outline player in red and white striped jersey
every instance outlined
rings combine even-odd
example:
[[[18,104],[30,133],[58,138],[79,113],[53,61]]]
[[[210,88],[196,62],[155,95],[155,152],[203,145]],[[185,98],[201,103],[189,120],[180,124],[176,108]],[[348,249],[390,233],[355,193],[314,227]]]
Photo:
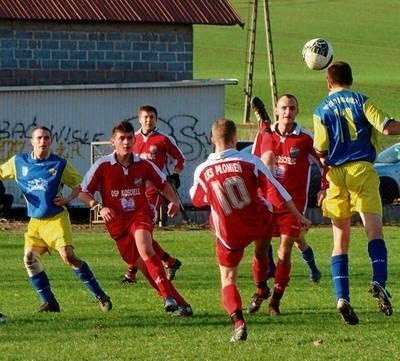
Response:
[[[221,275],[222,301],[225,309],[234,324],[234,331],[231,341],[238,341],[247,339],[247,329],[243,316],[241,298],[237,287],[238,267],[244,253],[244,248],[254,241],[255,245],[255,254],[253,262],[253,276],[258,288],[263,292],[266,287],[268,261],[267,250],[270,238],[270,219],[271,215],[267,202],[260,193],[260,189],[269,189],[276,194],[274,198],[277,206],[287,206],[307,228],[311,224],[296,208],[290,196],[280,184],[274,178],[259,158],[236,150],[237,137],[235,124],[232,120],[220,119],[212,124],[212,141],[215,146],[215,153],[210,154],[207,160],[197,167],[194,174],[194,183],[190,190],[190,194],[193,204],[197,207],[211,205],[210,224],[216,235],[217,256]]]

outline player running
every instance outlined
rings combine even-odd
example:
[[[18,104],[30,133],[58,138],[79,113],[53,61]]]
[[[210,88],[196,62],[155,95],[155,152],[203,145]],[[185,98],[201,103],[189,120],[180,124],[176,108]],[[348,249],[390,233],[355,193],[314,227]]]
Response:
[[[281,204],[285,204],[301,223],[308,227],[311,222],[302,215],[296,208],[290,196],[280,184],[276,181],[260,159],[252,155],[239,152],[236,148],[237,141],[236,126],[232,120],[221,119],[213,122],[211,139],[215,147],[215,153],[210,154],[207,160],[197,167],[194,174],[194,183],[190,190],[190,195],[194,206],[199,207],[211,205],[210,224],[216,235],[216,250],[220,271],[221,279],[222,301],[225,309],[232,321],[234,329],[231,342],[247,340],[247,327],[243,315],[241,297],[237,287],[238,267],[243,256],[245,247],[254,242],[255,246],[253,264],[253,277],[261,293],[266,289],[268,266],[267,250],[270,239],[270,219],[271,215],[267,201],[259,194],[259,188],[264,189],[268,187],[277,194],[275,200]]]
[[[172,217],[179,213],[179,202],[175,193],[170,184],[166,180],[165,176],[153,163],[138,157],[131,151],[135,141],[134,129],[131,123],[124,121],[116,124],[112,131],[111,143],[115,150],[112,154],[101,157],[95,162],[85,176],[81,188],[80,199],[90,207],[96,206],[95,193],[99,191],[102,201],[100,208],[100,214],[104,220],[107,229],[111,237],[115,242],[121,256],[126,263],[140,270],[163,299],[165,312],[171,312],[176,316],[190,317],[193,313],[191,307],[178,292],[167,277],[165,270],[160,258],[154,249],[154,242],[152,237],[154,212],[146,197],[146,189],[149,182],[170,201],[168,205],[168,215]]]
[[[175,190],[179,188],[180,184],[180,173],[184,170],[185,159],[183,154],[176,144],[175,140],[171,137],[161,132],[157,129],[158,113],[155,107],[148,105],[139,106],[138,113],[138,119],[141,127],[135,134],[135,142],[133,148],[133,152],[137,155],[154,163],[164,174],[168,173],[168,160],[173,159],[175,164],[172,174],[167,175],[167,181],[171,183]],[[173,280],[176,272],[181,266],[181,260],[171,256],[160,246],[158,242],[154,241],[154,247],[156,252],[160,257],[165,265],[168,279]],[[150,184],[146,191],[149,202],[154,208],[156,215],[155,219],[159,218],[164,225],[163,214],[161,208],[165,201],[164,196]],[[137,278],[136,276],[137,270],[132,265],[128,265],[128,268],[121,283],[128,284],[135,283]]]
[[[109,311],[113,307],[110,299],[101,288],[87,263],[76,256],[72,242],[72,229],[66,205],[78,196],[82,177],[68,161],[56,155],[51,153],[52,135],[50,130],[46,127],[37,127],[32,131],[31,142],[33,149],[32,153],[17,154],[0,166],[0,179],[15,179],[23,194],[27,203],[28,215],[30,219],[25,237],[24,263],[31,282],[43,302],[37,312],[60,312],[60,306],[50,286],[50,282],[41,262],[41,256],[54,250],[58,252],[65,263],[71,266],[78,279],[85,285],[88,290],[97,300],[102,311]],[[71,193],[66,197],[61,196],[64,184],[72,189]]]

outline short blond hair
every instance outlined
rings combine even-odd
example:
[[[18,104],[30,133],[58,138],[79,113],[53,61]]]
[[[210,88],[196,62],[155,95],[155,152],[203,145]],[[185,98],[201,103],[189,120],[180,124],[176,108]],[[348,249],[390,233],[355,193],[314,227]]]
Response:
[[[217,120],[212,124],[211,133],[211,134],[214,139],[218,139],[222,140],[225,144],[227,144],[233,140],[237,133],[237,130],[235,122],[231,120],[223,118]]]

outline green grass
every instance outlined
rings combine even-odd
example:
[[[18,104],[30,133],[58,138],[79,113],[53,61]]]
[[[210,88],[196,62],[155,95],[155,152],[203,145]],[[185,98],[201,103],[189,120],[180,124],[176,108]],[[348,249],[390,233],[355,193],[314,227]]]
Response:
[[[375,302],[367,292],[367,285],[371,277],[365,239],[362,229],[354,227],[350,254],[352,302],[361,321],[358,326],[345,326],[336,311],[329,271],[331,244],[331,231],[329,227],[313,227],[307,236],[314,249],[323,277],[320,285],[309,284],[307,270],[297,251],[293,250],[293,270],[290,284],[281,305],[283,316],[274,318],[267,316],[265,304],[258,314],[246,315],[249,329],[249,337],[246,343],[230,344],[231,325],[221,306],[219,275],[215,259],[213,235],[207,230],[157,230],[155,236],[171,254],[178,256],[184,263],[174,283],[192,305],[195,313],[191,319],[174,319],[163,311],[161,300],[142,278],[133,286],[123,286],[118,282],[125,269],[112,242],[99,226],[91,230],[74,230],[76,252],[90,264],[102,285],[112,298],[115,307],[110,313],[102,313],[68,267],[62,264],[57,254],[45,255],[43,261],[62,309],[60,314],[33,314],[40,303],[28,280],[22,263],[23,243],[23,231],[13,231],[4,226],[0,236],[0,251],[2,263],[0,310],[8,315],[8,322],[0,325],[1,349],[0,360],[30,360],[34,361],[75,360],[247,360],[400,360],[400,352],[396,335],[400,334],[400,320],[397,311],[397,271],[400,267],[398,233],[398,227],[386,227],[385,231],[389,253],[390,273],[388,287],[392,292],[395,311],[393,317],[387,317],[378,312]],[[254,291],[251,273],[251,247],[249,247],[241,264],[239,283],[245,307]]]
[[[353,67],[354,89],[361,91],[373,98],[385,111],[398,118],[400,114],[400,106],[398,100],[400,77],[398,69],[398,60],[400,56],[400,38],[398,34],[398,16],[400,9],[399,3],[392,0],[383,0],[378,3],[373,0],[336,1],[322,0],[271,0],[269,4],[277,86],[279,94],[288,92],[297,95],[300,105],[299,123],[311,130],[313,110],[327,93],[324,71],[308,71],[301,58],[301,48],[307,40],[317,37],[324,37],[333,44],[335,59],[348,61]],[[239,124],[243,123],[246,60],[248,28],[250,24],[249,10],[253,1],[247,0],[230,0],[246,24],[243,30],[239,27],[195,26],[194,33],[194,78],[236,78],[240,83],[236,86],[226,86],[226,116],[237,121]],[[259,0],[259,4],[253,84],[253,94],[261,97],[270,111],[272,106],[263,14],[263,1]],[[252,138],[254,132],[242,131],[242,138]],[[385,139],[384,143],[396,141],[394,137]],[[255,117],[251,113],[251,120],[255,122]]]

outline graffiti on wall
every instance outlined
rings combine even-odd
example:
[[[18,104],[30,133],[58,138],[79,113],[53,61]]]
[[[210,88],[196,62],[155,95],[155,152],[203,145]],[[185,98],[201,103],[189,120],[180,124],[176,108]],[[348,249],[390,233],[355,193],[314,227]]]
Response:
[[[42,122],[35,115],[32,120],[27,122],[17,122],[13,123],[6,120],[0,121],[0,163],[4,162],[16,153],[26,152],[31,149],[30,143],[30,139],[32,131],[36,126],[45,124],[52,131],[53,139],[53,152],[73,162],[78,159],[90,162],[90,146],[91,142],[108,140],[110,129],[102,131],[95,131],[88,129],[84,126],[85,122],[81,122],[82,128],[75,127],[65,124],[55,124],[51,122]],[[207,158],[210,148],[210,143],[209,130],[204,127],[196,117],[191,115],[179,114],[166,119],[159,117],[157,126],[160,130],[173,137],[177,144],[184,154],[187,162],[200,162]],[[133,122],[137,129],[137,117],[126,119]]]
[[[38,122],[36,115],[31,121],[26,123],[22,122],[11,123],[11,122],[4,120],[0,122],[0,162],[7,160],[16,153],[25,152],[30,150],[30,141],[32,130],[39,125],[45,124],[52,131],[54,148],[53,152],[69,160],[71,160],[77,157],[86,159],[87,155],[81,146],[90,146],[91,141],[96,141],[104,137],[104,133],[95,132],[93,133],[88,130],[76,129],[66,125],[58,126],[51,124]],[[84,149],[89,149],[88,147]]]

